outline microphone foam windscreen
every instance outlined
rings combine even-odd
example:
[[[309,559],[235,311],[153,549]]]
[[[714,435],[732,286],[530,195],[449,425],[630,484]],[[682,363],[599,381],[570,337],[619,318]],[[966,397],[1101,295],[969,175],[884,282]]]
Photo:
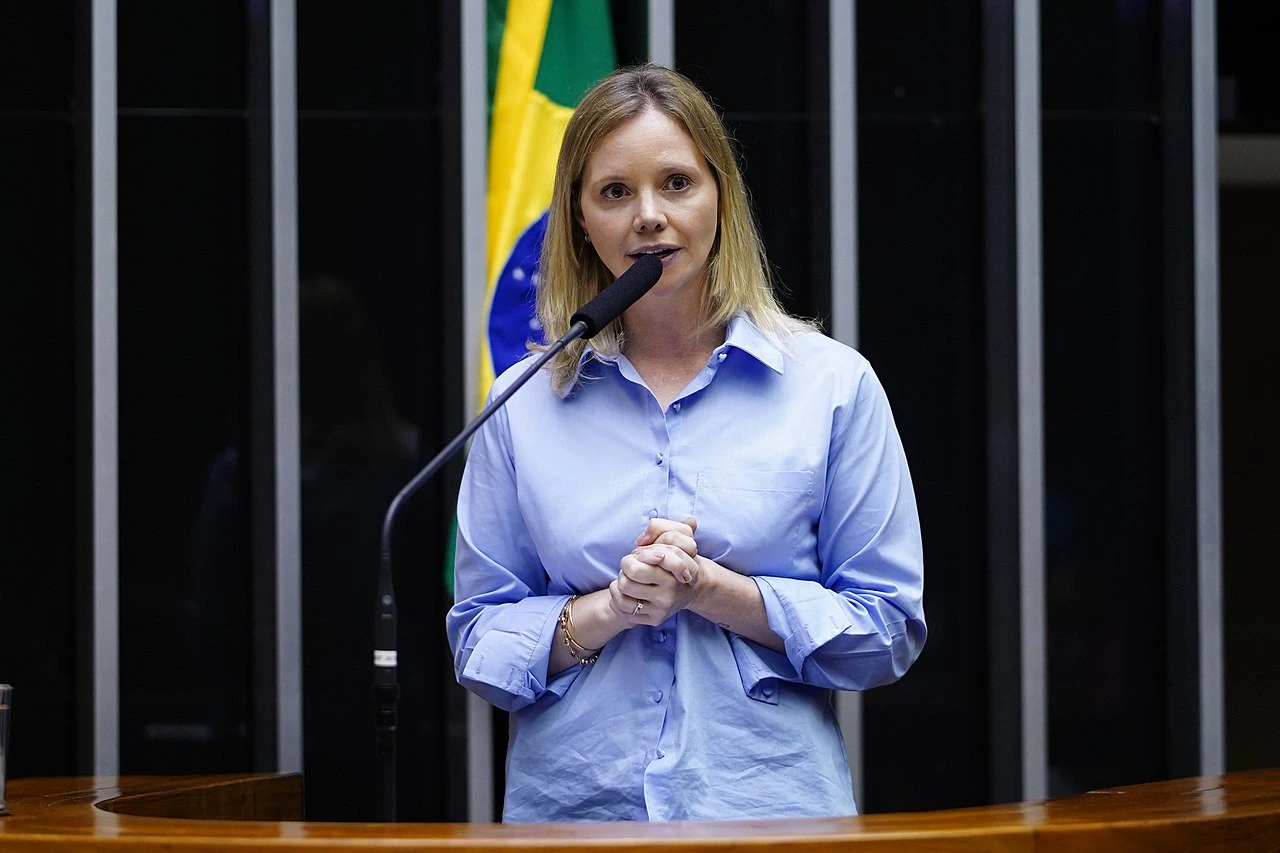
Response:
[[[589,339],[614,320],[652,288],[662,276],[662,261],[656,255],[642,255],[633,265],[571,317],[570,325],[581,321],[587,324],[583,339]]]

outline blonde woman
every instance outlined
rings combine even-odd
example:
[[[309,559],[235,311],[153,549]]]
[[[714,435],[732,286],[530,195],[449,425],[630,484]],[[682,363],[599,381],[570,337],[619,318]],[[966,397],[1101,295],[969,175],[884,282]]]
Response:
[[[537,312],[549,341],[567,330],[571,314],[644,254],[659,255],[664,269],[658,285],[589,343],[579,342],[557,356],[476,435],[459,498],[456,601],[446,621],[459,683],[512,714],[503,817],[509,821],[713,819],[854,814],[850,775],[831,691],[868,689],[900,678],[926,641],[920,529],[907,465],[884,392],[864,358],[783,312],[772,293],[769,269],[725,128],[705,95],[685,77],[663,67],[643,66],[613,73],[585,95],[568,125],[560,154],[541,265]],[[494,384],[499,394],[524,366],[519,364]]]

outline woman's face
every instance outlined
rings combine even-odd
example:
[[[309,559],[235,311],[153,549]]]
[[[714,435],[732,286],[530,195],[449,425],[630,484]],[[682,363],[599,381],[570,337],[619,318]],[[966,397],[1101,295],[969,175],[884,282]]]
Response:
[[[686,130],[677,122],[657,110],[651,109],[615,128],[588,159],[582,175],[580,195],[581,224],[601,260],[616,278],[642,254],[658,254],[665,269],[654,292],[672,294],[690,289],[700,294],[718,227],[718,189],[714,175]]]

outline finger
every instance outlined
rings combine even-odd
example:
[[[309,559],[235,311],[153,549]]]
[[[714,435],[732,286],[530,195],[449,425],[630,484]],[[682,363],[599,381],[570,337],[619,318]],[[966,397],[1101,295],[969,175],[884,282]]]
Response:
[[[695,528],[685,523],[663,518],[652,518],[648,523],[645,529],[636,539],[636,545],[640,546],[652,544],[661,534],[670,530],[678,532],[692,538]]]
[[[612,610],[633,624],[656,624],[653,611],[658,608],[651,600],[630,595],[625,590],[626,584],[620,580],[615,580],[609,585],[610,595],[610,606]]]
[[[697,542],[690,536],[686,535],[679,531],[675,530],[667,530],[656,537],[653,544],[664,544],[673,546],[683,551],[691,557],[697,556]]]
[[[662,572],[666,583],[658,586],[629,586],[625,579],[620,579],[618,588],[626,597],[623,601],[641,600],[646,605],[642,611],[653,616],[660,616],[670,610],[674,603],[687,598],[686,587],[670,574]]]
[[[617,579],[618,589],[620,593],[628,599],[636,599],[648,602],[671,599],[675,592],[675,588],[683,586],[678,580],[668,573],[660,572],[666,582],[662,584],[644,584],[635,582],[623,575]]]
[[[626,615],[626,609],[623,603],[624,594],[621,590],[619,581],[616,579],[609,584],[609,598],[610,608],[616,613],[620,615]]]
[[[624,574],[620,574],[615,582],[619,593],[626,599],[633,599],[645,597],[644,592],[647,586],[637,583]],[[620,603],[625,605],[625,600]]]
[[[660,568],[682,583],[691,583],[697,577],[697,563],[695,558],[682,549],[671,545],[659,544],[636,549],[633,555],[640,564]],[[651,579],[638,572],[634,577],[651,582],[660,582],[655,579]]]
[[[610,607],[618,614],[630,620],[639,615],[636,610],[636,604],[642,600],[626,593],[624,586],[620,581],[616,580],[610,583]],[[643,613],[643,607],[639,612]]]
[[[687,554],[674,546],[663,544],[656,544],[638,548],[629,555],[631,559],[631,565],[638,570],[647,567],[661,568],[670,572],[670,563],[683,557],[687,558]]]
[[[641,546],[627,556],[631,559],[633,563],[638,562],[644,565],[653,566],[659,565],[664,557],[664,553],[659,549],[649,546]]]
[[[639,564],[621,572],[616,581],[622,595],[651,603],[657,601],[667,601],[674,598],[676,588],[682,586],[679,580],[663,568]]]
[[[620,565],[619,579],[625,579],[632,583],[643,586],[650,586],[660,583],[668,572],[660,565],[662,556],[647,552],[643,555],[632,553],[623,558]]]

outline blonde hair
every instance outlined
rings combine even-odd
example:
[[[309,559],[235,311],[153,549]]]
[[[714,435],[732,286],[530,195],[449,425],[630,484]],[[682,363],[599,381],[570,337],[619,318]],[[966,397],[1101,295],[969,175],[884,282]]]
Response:
[[[613,276],[587,241],[579,223],[581,179],[589,158],[615,128],[653,108],[683,126],[711,168],[718,187],[718,231],[709,256],[700,321],[706,329],[718,328],[742,312],[767,336],[781,345],[789,334],[812,326],[786,314],[774,295],[772,275],[752,213],[748,194],[724,125],[705,94],[690,80],[669,68],[649,64],[615,71],[591,89],[582,99],[568,123],[559,154],[540,265],[536,307],[547,341],[554,341],[568,330],[571,314],[613,281]],[[549,362],[554,390],[563,395],[576,383],[586,342],[579,338]],[[621,317],[596,335],[591,345],[599,354],[611,356],[621,353],[626,339]],[[546,349],[546,345],[531,345],[531,349]]]

